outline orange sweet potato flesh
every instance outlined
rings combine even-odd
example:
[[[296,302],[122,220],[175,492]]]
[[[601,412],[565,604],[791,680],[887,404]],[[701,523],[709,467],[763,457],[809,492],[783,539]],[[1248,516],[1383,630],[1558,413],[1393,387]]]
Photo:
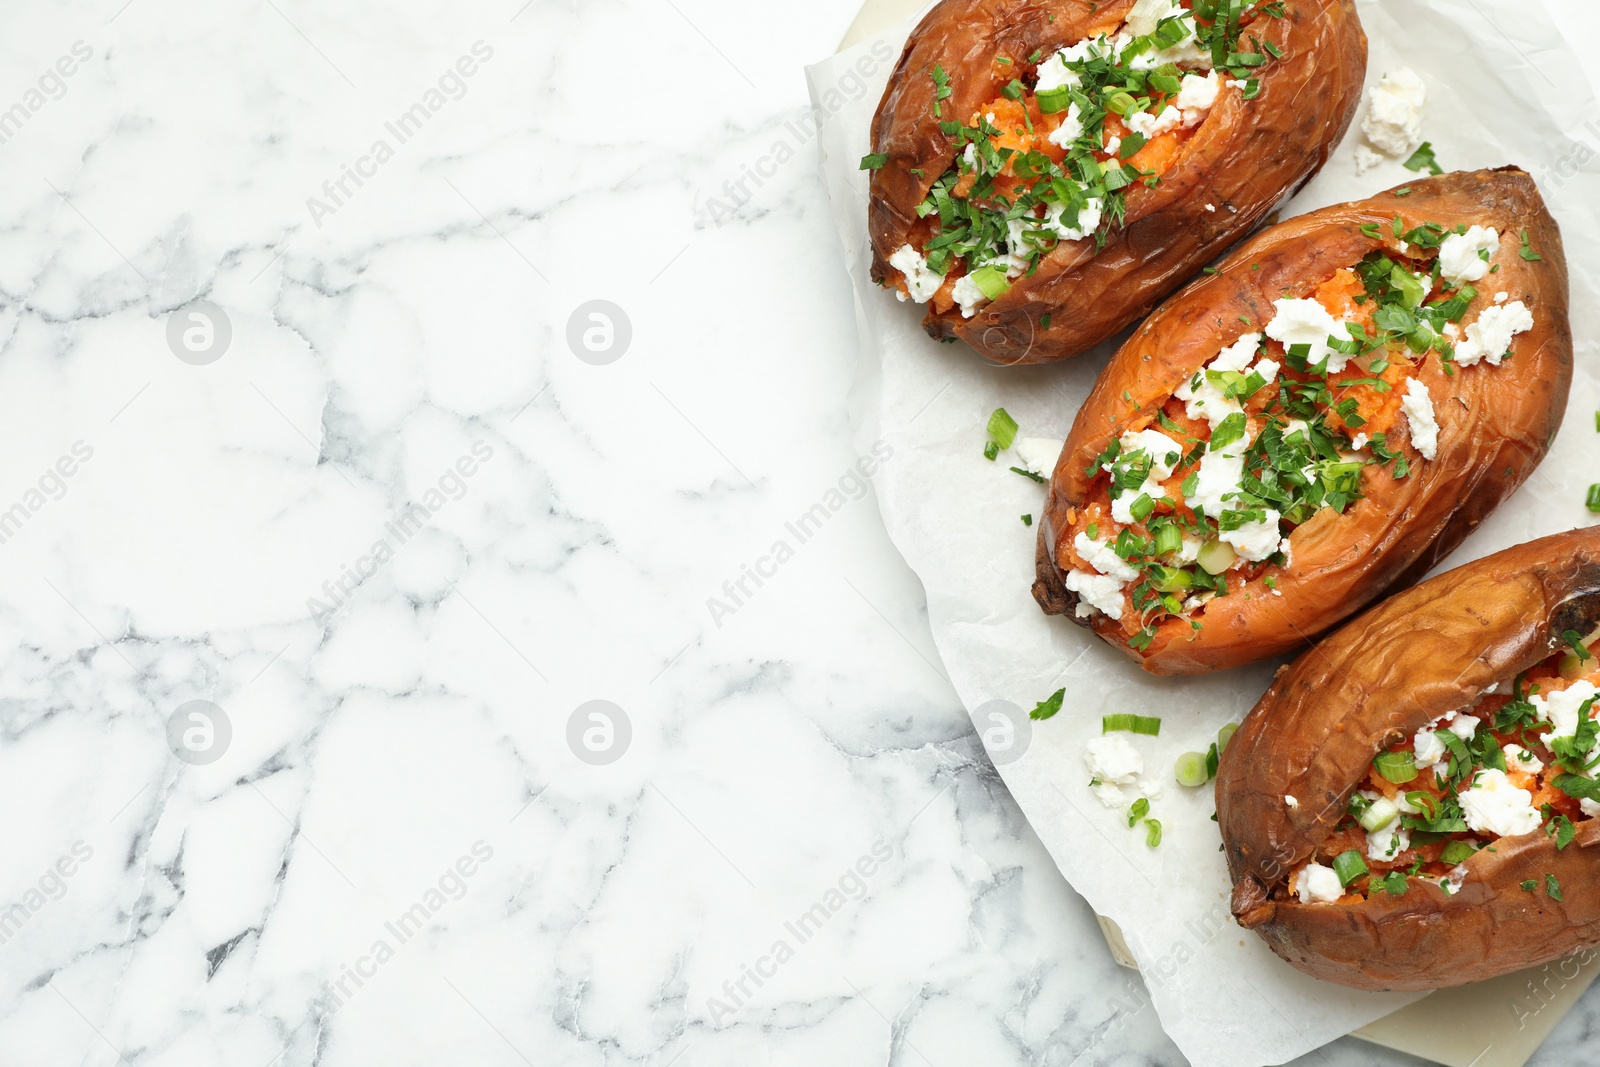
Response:
[[[1353,903],[1300,904],[1283,889],[1288,876],[1334,828],[1378,751],[1409,737],[1440,714],[1471,705],[1485,689],[1534,665],[1560,646],[1565,629],[1587,634],[1600,622],[1600,527],[1536,540],[1465,565],[1399,594],[1351,623],[1283,669],[1224,751],[1215,787],[1219,823],[1233,884],[1232,911],[1242,926],[1255,929],[1283,959],[1312,976],[1366,990],[1422,990],[1468,983],[1544,963],[1600,941],[1600,819],[1578,821],[1575,839],[1562,850],[1542,831],[1500,839],[1465,861],[1466,878],[1454,895],[1416,878],[1402,897],[1379,893]],[[1564,901],[1556,901],[1544,891],[1546,874],[1557,877]],[[1520,888],[1529,879],[1539,884],[1533,893]],[[1284,804],[1286,794],[1300,801],[1294,810]]]
[[[992,362],[1008,365],[1050,362],[1079,354],[1134,322],[1263,220],[1276,204],[1315,175],[1343,136],[1359,104],[1368,47],[1352,0],[1288,0],[1283,18],[1258,17],[1247,29],[1284,53],[1260,70],[1260,96],[1246,103],[1239,91],[1227,89],[1156,188],[1128,187],[1126,222],[1097,252],[1094,238],[1060,244],[1042,260],[1034,276],[1023,278],[968,320],[954,307],[940,313],[931,306],[923,327],[934,338],[961,338]],[[940,131],[931,72],[937,64],[949,74],[953,95],[940,106],[943,117],[965,120],[999,95],[1017,67],[1038,49],[1047,55],[1102,32],[1111,33],[1126,19],[1134,0],[942,0],[913,31],[873,121],[871,151],[886,154],[888,162],[872,176],[868,223],[874,254],[873,277],[880,282],[896,276],[887,259],[918,230],[917,207],[956,157],[955,141]],[[995,63],[999,56],[1014,58],[1010,67]]]
[[[1329,207],[1286,221],[1256,236],[1153,314],[1113,357],[1080,410],[1054,472],[1039,527],[1033,595],[1048,614],[1068,614],[1156,674],[1192,674],[1232,667],[1289,652],[1353,614],[1384,592],[1420,578],[1459,544],[1472,529],[1523,482],[1546,453],[1564,414],[1572,373],[1567,271],[1559,232],[1530,176],[1515,167],[1421,179],[1367,200]],[[1390,440],[1405,443],[1412,460],[1410,476],[1397,480],[1390,468],[1369,467],[1364,474],[1363,497],[1341,514],[1325,508],[1291,533],[1291,563],[1275,572],[1277,594],[1219,597],[1204,608],[1199,631],[1183,618],[1168,617],[1143,652],[1129,647],[1125,629],[1103,615],[1076,619],[1077,598],[1063,586],[1070,545],[1069,513],[1089,500],[1094,481],[1084,471],[1114,437],[1155,425],[1155,413],[1180,385],[1226,346],[1270,320],[1277,297],[1305,297],[1322,282],[1376,249],[1394,249],[1393,221],[1398,215],[1408,230],[1424,223],[1492,226],[1503,236],[1497,271],[1481,282],[1464,322],[1471,323],[1499,290],[1527,304],[1535,328],[1516,337],[1512,356],[1496,367],[1483,362],[1447,376],[1437,355],[1427,357],[1419,377],[1431,393],[1440,427],[1436,460],[1418,460],[1404,419],[1391,428]],[[1529,261],[1518,254],[1523,231],[1542,258]]]

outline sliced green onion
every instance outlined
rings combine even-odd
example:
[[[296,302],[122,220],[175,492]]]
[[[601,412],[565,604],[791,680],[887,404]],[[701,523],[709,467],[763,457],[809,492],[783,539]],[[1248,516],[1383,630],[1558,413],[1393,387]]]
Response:
[[[1415,309],[1421,305],[1427,294],[1427,290],[1420,279],[1399,264],[1395,264],[1391,270],[1389,281],[1391,286],[1401,294],[1405,307]]]
[[[991,462],[996,460],[1000,447],[999,443],[991,439],[985,443],[983,453],[986,459],[990,460]]]
[[[1336,857],[1333,862],[1333,869],[1338,876],[1342,887],[1347,887],[1356,879],[1368,873],[1368,868],[1360,852],[1353,850],[1349,850]]]
[[[1130,506],[1130,512],[1135,522],[1143,522],[1154,510],[1154,502],[1148,494],[1141,493]]]
[[[1136,102],[1133,96],[1125,92],[1119,91],[1109,96],[1104,103],[1106,109],[1120,115],[1127,115],[1135,106]]]
[[[1178,757],[1175,764],[1176,778],[1180,785],[1196,787],[1205,785],[1209,779],[1206,768],[1206,759],[1204,754],[1197,752],[1185,752]]]
[[[1219,575],[1225,572],[1236,562],[1237,556],[1231,545],[1219,540],[1212,540],[1202,547],[1198,555],[1198,564],[1210,575]]]
[[[1128,825],[1131,827],[1137,824],[1139,820],[1144,818],[1149,813],[1149,801],[1145,798],[1140,798],[1134,802],[1130,809],[1128,817]]]
[[[969,276],[976,287],[990,300],[996,299],[1010,289],[1010,282],[1007,278],[1004,270],[994,266],[985,266],[971,272]]]
[[[1466,841],[1458,840],[1453,840],[1447,843],[1441,854],[1441,860],[1446,863],[1453,864],[1458,864],[1471,857],[1477,851],[1475,847]]]
[[[1161,721],[1160,717],[1150,717],[1124,713],[1104,716],[1102,720],[1103,734],[1118,731],[1123,731],[1150,736],[1159,736]]]
[[[1022,514],[1021,519],[1023,525],[1031,527],[1033,522],[1033,517],[1031,513],[1029,514]]]
[[[1185,592],[1192,588],[1194,583],[1192,572],[1185,569],[1155,565],[1150,567],[1149,572],[1152,587],[1161,593],[1170,593]]]
[[[1206,756],[1206,767],[1208,780],[1216,776],[1220,761],[1218,746],[1214,743],[1209,746]]]
[[[1373,768],[1382,777],[1397,784],[1409,782],[1418,776],[1413,753],[1409,751],[1384,751],[1373,760]]]
[[[1058,88],[1040,91],[1034,95],[1042,114],[1053,114],[1065,111],[1070,107],[1072,87],[1068,86],[1062,86]]]
[[[990,437],[1001,449],[1009,449],[1014,442],[1018,429],[1018,424],[1003,407],[996,409],[990,416],[987,426],[987,430]]]
[[[1240,724],[1236,723],[1228,723],[1218,730],[1217,743],[1219,751],[1225,750],[1232,738],[1239,728]]]
[[[1158,556],[1168,555],[1182,550],[1182,529],[1174,523],[1162,526],[1154,532],[1154,554]]]
[[[1158,847],[1162,838],[1162,825],[1157,819],[1145,819],[1147,829],[1146,842],[1148,847]]]
[[[1368,805],[1365,811],[1360,814],[1359,821],[1362,827],[1369,832],[1375,832],[1389,825],[1399,814],[1399,808],[1395,803],[1387,798],[1381,797]]]
[[[1420,791],[1410,791],[1405,794],[1407,803],[1412,807],[1419,810],[1425,820],[1431,822],[1435,820],[1438,814],[1438,801],[1431,794]]]
[[[1586,508],[1592,512],[1600,513],[1600,483],[1590,485],[1586,499]]]

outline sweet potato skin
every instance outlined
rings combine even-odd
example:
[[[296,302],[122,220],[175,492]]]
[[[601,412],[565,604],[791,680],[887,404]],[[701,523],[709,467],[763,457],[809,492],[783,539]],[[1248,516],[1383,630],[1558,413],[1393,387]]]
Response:
[[[1600,819],[1578,822],[1574,841],[1561,851],[1543,831],[1499,841],[1465,861],[1467,876],[1455,895],[1415,879],[1401,898],[1381,894],[1358,904],[1304,905],[1284,896],[1285,878],[1335,826],[1377,751],[1407,737],[1442,713],[1471,705],[1486,688],[1538,663],[1560,645],[1564,629],[1588,634],[1600,619],[1600,527],[1535,540],[1465,565],[1399,594],[1348,625],[1285,668],[1245,720],[1223,754],[1216,783],[1218,821],[1233,883],[1232,910],[1241,925],[1255,929],[1281,957],[1308,974],[1344,985],[1375,990],[1423,990],[1467,983],[1538,965],[1600,941]],[[1565,899],[1558,903],[1543,891],[1545,874],[1556,875]],[[1540,885],[1536,892],[1523,891],[1519,883],[1532,879]],[[1285,794],[1300,800],[1297,809],[1285,807]]]
[[[1359,103],[1367,59],[1367,41],[1352,0],[1288,0],[1284,18],[1261,17],[1250,31],[1285,52],[1261,71],[1259,97],[1247,103],[1234,89],[1219,94],[1217,105],[1157,187],[1130,186],[1125,224],[1097,253],[1094,238],[1060,245],[1042,260],[1037,271],[967,320],[957,308],[938,315],[930,308],[923,327],[933,338],[961,338],[988,360],[1003,365],[1045,363],[1076,355],[1123,330],[1263,220],[1278,202],[1314,176],[1344,135]],[[1047,54],[1101,32],[1112,33],[1125,19],[1135,0],[1112,0],[1097,6],[1088,0],[942,0],[913,31],[874,118],[871,150],[889,158],[872,177],[868,224],[874,254],[873,277],[880,282],[894,275],[887,262],[917,225],[916,207],[955,158],[954,141],[939,130],[931,71],[938,64],[949,74],[953,95],[941,105],[942,118],[965,122],[1006,84],[993,61],[1001,55],[1022,59],[1041,49]]]
[[[1276,297],[1308,295],[1317,282],[1379,248],[1394,248],[1392,221],[1495,226],[1505,237],[1492,281],[1482,282],[1469,321],[1501,290],[1526,303],[1536,319],[1534,329],[1517,337],[1513,356],[1496,368],[1482,363],[1446,376],[1436,355],[1428,357],[1420,377],[1433,396],[1440,430],[1436,460],[1413,461],[1410,476],[1396,481],[1389,469],[1368,468],[1363,498],[1340,515],[1326,509],[1292,532],[1290,565],[1277,573],[1278,596],[1220,597],[1206,607],[1199,632],[1182,619],[1169,618],[1143,653],[1129,648],[1120,625],[1102,616],[1080,620],[1156,675],[1203,673],[1289,652],[1354,613],[1388,589],[1424,575],[1524,481],[1545,454],[1562,420],[1573,372],[1567,272],[1560,234],[1531,177],[1515,167],[1411,181],[1403,197],[1388,191],[1365,201],[1327,207],[1261,232],[1221,263],[1217,274],[1197,280],[1150,317],[1109,362],[1078,414],[1054,473],[1039,527],[1033,595],[1047,613],[1072,615],[1077,600],[1062,584],[1068,509],[1083,505],[1094,481],[1084,471],[1115,436],[1151,425],[1161,404],[1221,348],[1270,320]],[[1528,260],[1517,254],[1523,230],[1542,259]],[[1389,437],[1410,446],[1409,430],[1402,422]]]

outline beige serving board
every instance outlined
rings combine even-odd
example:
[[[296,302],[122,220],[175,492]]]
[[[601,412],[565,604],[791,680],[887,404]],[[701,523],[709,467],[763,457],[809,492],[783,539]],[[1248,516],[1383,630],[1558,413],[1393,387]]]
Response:
[[[1449,1067],[1523,1067],[1600,972],[1600,951],[1587,950],[1566,959],[1490,981],[1438,992],[1352,1033],[1355,1037]],[[927,0],[866,0],[838,48],[842,51],[925,7]],[[1098,916],[1110,953],[1118,964],[1137,971],[1137,964],[1115,922]]]

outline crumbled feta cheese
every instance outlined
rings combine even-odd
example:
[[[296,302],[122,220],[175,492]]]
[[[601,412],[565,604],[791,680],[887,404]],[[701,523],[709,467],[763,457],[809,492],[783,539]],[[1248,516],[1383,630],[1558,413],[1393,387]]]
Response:
[[[1215,212],[1217,207],[1213,204],[1209,203],[1205,205],[1205,210],[1209,212]]]
[[[1208,450],[1202,458],[1196,475],[1195,492],[1187,499],[1191,507],[1202,509],[1207,517],[1218,517],[1229,505],[1222,497],[1241,491],[1239,483],[1244,473],[1244,453],[1251,440],[1247,431],[1243,438],[1228,445],[1220,452]]]
[[[1306,362],[1315,365],[1327,360],[1327,372],[1331,374],[1343,371],[1349,359],[1347,355],[1333,350],[1328,344],[1330,338],[1348,338],[1348,333],[1342,321],[1335,319],[1317,300],[1285,298],[1274,301],[1275,315],[1265,328],[1266,335],[1287,347],[1303,343],[1310,347]]]
[[[1203,546],[1203,542],[1196,538],[1185,536],[1182,540],[1180,549],[1177,554],[1177,560],[1181,563],[1192,563],[1197,561],[1200,550]]]
[[[1468,367],[1485,358],[1492,365],[1498,366],[1509,350],[1515,336],[1532,329],[1534,325],[1533,315],[1521,300],[1483,309],[1476,321],[1465,328],[1466,337],[1455,346],[1455,363]]]
[[[1231,545],[1242,559],[1253,562],[1260,562],[1279,550],[1281,541],[1279,526],[1281,516],[1279,512],[1267,507],[1263,512],[1263,518],[1244,523],[1235,529],[1220,531],[1219,539]],[[1213,514],[1208,508],[1206,513],[1209,517]]]
[[[1078,533],[1074,540],[1074,547],[1080,557],[1101,573],[1125,582],[1135,580],[1140,572],[1130,565],[1118,555],[1108,542],[1095,541],[1089,538],[1086,533]]]
[[[1494,301],[1497,304],[1503,304],[1509,299],[1509,292],[1502,291],[1495,294]]]
[[[1120,150],[1122,140],[1120,136],[1112,135],[1106,142],[1104,146],[1104,152],[1110,156],[1116,156]]]
[[[1499,252],[1500,243],[1496,229],[1473,225],[1463,234],[1449,234],[1443,241],[1439,249],[1438,261],[1441,277],[1454,285],[1481,280],[1489,271],[1491,263],[1479,254],[1485,252],[1492,258]]]
[[[1071,49],[1061,50],[1044,59],[1036,68],[1036,92],[1046,92],[1066,87],[1078,87],[1082,82],[1079,74],[1067,68],[1066,62],[1082,60],[1087,55],[1076,55],[1072,53],[1081,45]]]
[[[1444,742],[1438,739],[1434,730],[1430,728],[1418,730],[1413,739],[1414,751],[1414,761],[1418,767],[1430,767],[1443,761],[1447,751]]]
[[[1157,50],[1150,50],[1132,58],[1128,66],[1138,70],[1145,70],[1169,64],[1206,69],[1213,68],[1213,60],[1209,49],[1201,47],[1194,33],[1193,16],[1188,12],[1182,12],[1178,17],[1182,18],[1185,34],[1176,44]]]
[[[1327,903],[1336,901],[1343,895],[1344,891],[1337,874],[1332,868],[1311,861],[1302,869],[1297,877],[1296,894],[1302,904]]]
[[[1142,756],[1123,735],[1114,733],[1091,738],[1085,746],[1084,757],[1092,776],[1102,781],[1120,785],[1134,784],[1138,776],[1144,772],[1144,762]]]
[[[1285,795],[1284,800],[1286,807],[1292,810],[1299,808],[1299,802],[1297,798],[1291,795]]]
[[[911,299],[919,303],[927,303],[944,283],[944,277],[928,269],[926,258],[909,244],[905,244],[889,258],[890,266],[900,271],[906,280]]]
[[[1579,802],[1581,811],[1586,815],[1592,817],[1600,815],[1600,803],[1586,798],[1581,798]]]
[[[1161,482],[1170,477],[1183,453],[1182,446],[1164,434],[1153,430],[1124,433],[1119,440],[1121,456],[1125,456],[1137,451],[1144,451],[1151,459],[1151,469],[1143,483],[1138,488],[1115,491],[1112,500],[1112,512],[1114,521],[1127,525],[1136,522],[1131,510],[1133,504],[1141,494],[1149,496],[1152,500],[1165,498],[1166,494]]]
[[[1175,0],[1137,0],[1127,15],[1124,30],[1135,36],[1146,36],[1154,32],[1162,20],[1174,17],[1181,17],[1188,14]]]
[[[1363,133],[1374,148],[1387,155],[1397,158],[1408,156],[1421,141],[1423,114],[1426,98],[1426,86],[1418,75],[1407,67],[1384,75],[1369,92],[1369,108],[1362,122]]]
[[[1219,87],[1217,73],[1213,70],[1203,77],[1187,73],[1182,80],[1179,94],[1174,104],[1182,113],[1183,124],[1186,128],[1198,125],[1206,116],[1215,103]]]
[[[1368,435],[1363,432],[1356,435],[1351,442],[1351,447],[1353,452],[1359,452],[1366,448],[1369,441]]]
[[[1064,149],[1069,149],[1073,142],[1083,135],[1084,129],[1079,108],[1076,103],[1072,103],[1068,108],[1060,125],[1048,135],[1047,141]]]
[[[1140,112],[1127,117],[1126,124],[1133,132],[1142,134],[1148,139],[1152,140],[1179,126],[1182,121],[1182,115],[1176,107],[1168,104],[1157,116],[1147,112]]]
[[[1462,712],[1456,712],[1445,726],[1448,731],[1464,741],[1470,740],[1475,734],[1482,722],[1478,717]]]
[[[1095,787],[1096,795],[1108,806],[1120,806],[1122,798],[1122,787],[1136,786],[1144,768],[1144,761],[1139,752],[1121,734],[1110,734],[1092,738],[1085,745],[1084,759],[1094,781],[1100,784]]]
[[[1544,768],[1544,762],[1520,745],[1513,743],[1509,743],[1503,747],[1503,754],[1510,769],[1530,774],[1536,774]]]
[[[1504,771],[1488,768],[1477,771],[1470,789],[1460,791],[1459,798],[1467,824],[1471,829],[1501,836],[1514,836],[1536,831],[1541,823],[1541,812],[1532,803],[1532,793],[1511,783]]]
[[[1441,332],[1446,338],[1454,340],[1460,337],[1460,327],[1455,323],[1446,322]]]
[[[1248,79],[1230,79],[1225,83],[1231,87],[1243,90],[1248,88]]]
[[[1036,474],[1047,478],[1051,476],[1064,445],[1063,440],[1028,437],[1018,439],[1015,444],[1016,455],[1022,468]]]
[[[1065,577],[1064,586],[1080,597],[1075,611],[1078,618],[1087,618],[1097,610],[1111,619],[1121,621],[1124,602],[1123,591],[1125,583],[1117,578],[1078,570],[1070,570]]]
[[[1366,145],[1358,144],[1354,151],[1354,161],[1357,175],[1363,174],[1367,171],[1379,165],[1384,161],[1384,157]]]
[[[1426,460],[1436,459],[1439,427],[1430,393],[1425,385],[1415,377],[1407,381],[1406,395],[1402,399],[1402,409],[1407,419],[1412,444]]]
[[[1058,204],[1049,209],[1041,224],[1043,228],[1053,231],[1060,241],[1074,241],[1081,240],[1093,232],[1101,222],[1103,201],[1099,198],[1088,198],[1084,206],[1069,224],[1066,220],[1066,214],[1071,209],[1065,204]]]
[[[964,318],[970,318],[975,315],[979,305],[987,302],[988,298],[972,279],[970,275],[964,275],[955,282],[951,294],[959,305]]]
[[[1399,818],[1394,818],[1386,827],[1367,833],[1367,857],[1373,860],[1391,860],[1400,852],[1408,848],[1410,843],[1409,832],[1403,827]]]
[[[1244,371],[1259,348],[1262,334],[1250,333],[1242,336],[1233,344],[1221,350],[1217,356],[1192,378],[1179,385],[1174,395],[1186,402],[1186,412],[1190,418],[1206,418],[1214,430],[1229,414],[1243,410],[1237,400],[1225,397],[1223,387],[1206,377],[1205,371]],[[1275,378],[1279,365],[1269,360],[1264,360],[1257,366],[1268,380],[1267,367],[1271,367],[1271,377]]]
[[[1600,694],[1590,682],[1579,680],[1566,689],[1532,695],[1528,700],[1535,708],[1536,718],[1551,723],[1552,728],[1545,740],[1574,736],[1579,722],[1579,711],[1583,704]],[[1594,717],[1591,709],[1590,718]]]

